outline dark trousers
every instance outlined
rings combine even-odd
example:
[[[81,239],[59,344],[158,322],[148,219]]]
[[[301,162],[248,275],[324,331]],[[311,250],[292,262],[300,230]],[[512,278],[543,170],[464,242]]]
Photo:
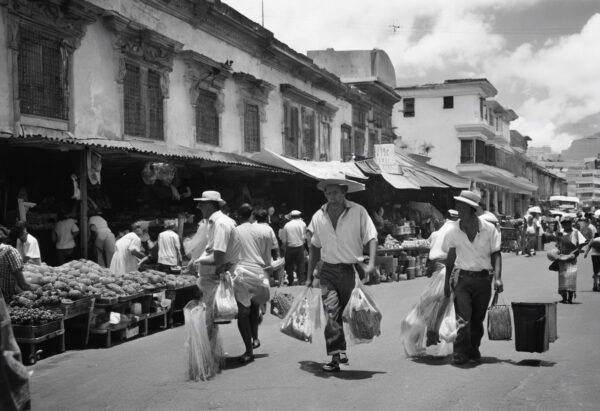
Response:
[[[600,255],[591,255],[593,270],[593,291],[600,291]]]
[[[304,246],[300,246],[298,247],[286,247],[285,254],[285,270],[287,275],[288,281],[290,285],[292,284],[294,279],[293,272],[296,271],[299,284],[303,284],[306,280],[305,265]]]
[[[327,322],[324,330],[327,352],[328,355],[338,354],[346,351],[346,344],[342,322],[342,314],[350,298],[351,293],[355,286],[355,272],[352,264],[344,264],[332,265],[324,262],[319,275],[324,308],[327,318]]]
[[[56,250],[57,256],[57,261],[58,265],[61,265],[66,263],[74,259],[75,257],[75,248],[71,248],[69,249],[58,249]]]
[[[467,355],[478,352],[481,340],[484,334],[484,328],[483,323],[491,296],[491,278],[488,274],[471,275],[461,272],[454,288],[455,299],[454,302],[457,321],[463,320],[467,323],[458,331],[456,340],[454,343],[454,354]]]
[[[239,331],[242,337],[246,350],[246,354],[252,354],[253,351],[252,342],[258,339],[259,316],[260,306],[252,301],[250,307],[246,307],[239,303],[238,304],[238,317],[237,322]]]

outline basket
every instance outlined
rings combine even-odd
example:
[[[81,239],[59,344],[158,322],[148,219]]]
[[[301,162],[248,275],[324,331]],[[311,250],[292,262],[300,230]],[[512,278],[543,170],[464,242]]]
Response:
[[[42,325],[34,326],[36,325],[23,325],[13,324],[12,327],[15,338],[24,339],[33,339],[38,338],[63,329],[63,319],[58,319],[60,320],[55,320]]]
[[[488,333],[488,338],[493,341],[500,340],[512,340],[512,326],[510,308],[508,305],[498,305],[498,291],[494,295],[492,302],[488,310],[488,321],[487,325]]]

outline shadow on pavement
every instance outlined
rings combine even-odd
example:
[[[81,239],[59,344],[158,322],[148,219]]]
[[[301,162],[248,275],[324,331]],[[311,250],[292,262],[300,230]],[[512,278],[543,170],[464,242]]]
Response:
[[[555,362],[535,359],[527,359],[516,362],[514,360],[500,359],[493,357],[484,357],[481,358],[481,363],[469,363],[458,365],[455,367],[466,369],[474,368],[483,364],[497,364],[504,363],[517,366],[540,367],[552,367],[556,364]],[[410,358],[413,362],[421,364],[438,366],[443,365],[452,365],[452,356],[441,357],[425,356],[426,357]]]
[[[224,370],[228,370],[240,368],[249,365],[253,363],[242,364],[239,360],[239,356],[237,357],[226,357],[224,366],[221,368]],[[262,354],[255,354],[254,357],[255,357],[255,361],[259,359],[269,357],[269,354],[264,353]]]
[[[346,380],[362,380],[372,378],[376,374],[386,374],[386,372],[380,371],[352,370],[345,370],[344,368],[339,372],[329,373],[322,370],[323,363],[320,363],[312,361],[299,361],[300,369],[322,378],[336,378]]]

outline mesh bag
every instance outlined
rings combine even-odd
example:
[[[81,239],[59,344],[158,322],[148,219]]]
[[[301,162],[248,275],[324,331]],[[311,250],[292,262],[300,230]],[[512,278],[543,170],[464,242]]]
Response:
[[[489,340],[512,340],[512,326],[510,308],[508,305],[498,305],[498,292],[496,292],[488,309],[488,320],[487,327]]]
[[[271,314],[279,318],[283,319],[290,309],[292,305],[294,299],[292,295],[288,293],[279,293],[276,291],[270,302],[271,303],[270,310]]]

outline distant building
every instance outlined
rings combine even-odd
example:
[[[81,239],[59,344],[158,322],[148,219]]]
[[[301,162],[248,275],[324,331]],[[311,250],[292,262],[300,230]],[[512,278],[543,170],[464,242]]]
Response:
[[[600,153],[596,157],[586,158],[584,161],[584,169],[580,170],[576,179],[576,196],[579,197],[583,206],[596,206],[600,205]]]
[[[536,161],[551,158],[556,154],[552,153],[552,150],[550,146],[544,146],[540,147],[528,147],[527,154],[528,157]]]

